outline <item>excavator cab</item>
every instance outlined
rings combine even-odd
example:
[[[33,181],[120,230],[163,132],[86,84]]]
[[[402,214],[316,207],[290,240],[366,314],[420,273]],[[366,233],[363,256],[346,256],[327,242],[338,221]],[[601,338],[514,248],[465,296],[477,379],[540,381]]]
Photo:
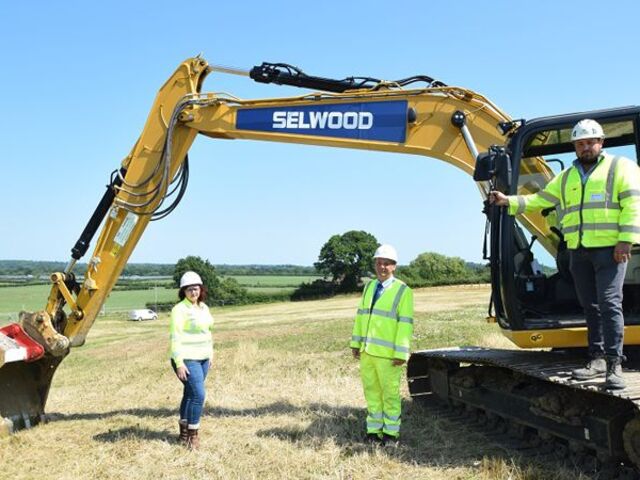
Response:
[[[490,221],[492,302],[496,318],[505,335],[521,348],[550,347],[557,348],[586,346],[586,323],[576,295],[569,269],[568,253],[559,222],[558,213],[552,208],[542,212],[547,229],[527,235],[521,218],[508,215],[506,208],[491,207],[488,212]],[[491,159],[478,162],[481,177],[492,173],[496,189],[510,195],[525,195],[545,189],[547,180],[536,166],[540,161],[556,169],[556,175],[576,158],[570,136],[573,127],[580,119],[591,118],[602,124],[606,135],[604,147],[608,153],[629,158],[637,162],[640,157],[640,107],[621,108],[519,121],[512,130],[508,145],[503,151],[489,152]],[[635,247],[625,280],[624,303],[627,344],[640,344],[640,339],[634,332],[640,329],[640,249]]]

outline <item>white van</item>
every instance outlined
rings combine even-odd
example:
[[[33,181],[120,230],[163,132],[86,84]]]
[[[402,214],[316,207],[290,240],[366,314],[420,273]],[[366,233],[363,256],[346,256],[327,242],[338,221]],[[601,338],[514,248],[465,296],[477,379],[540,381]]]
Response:
[[[157,313],[150,309],[137,309],[129,311],[129,320],[135,321],[150,320],[155,320],[158,318]]]

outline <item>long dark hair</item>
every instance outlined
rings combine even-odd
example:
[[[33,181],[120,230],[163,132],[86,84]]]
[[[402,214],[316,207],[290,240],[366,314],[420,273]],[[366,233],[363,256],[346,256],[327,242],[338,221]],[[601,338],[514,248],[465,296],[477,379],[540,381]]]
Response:
[[[200,287],[200,291],[198,299],[198,303],[205,302],[207,295],[208,291],[204,285],[197,285]],[[179,289],[178,295],[180,300],[185,300],[186,296],[185,290],[190,287],[195,285],[187,285]]]

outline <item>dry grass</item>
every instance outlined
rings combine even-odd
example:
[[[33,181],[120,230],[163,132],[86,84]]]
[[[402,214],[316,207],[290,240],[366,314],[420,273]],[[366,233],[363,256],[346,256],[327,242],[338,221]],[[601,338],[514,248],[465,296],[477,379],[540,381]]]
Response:
[[[363,431],[364,405],[357,367],[347,347],[357,296],[348,296],[324,301],[278,304],[214,311],[216,322],[214,367],[207,381],[208,398],[201,431],[202,449],[192,453],[176,445],[177,411],[181,388],[167,361],[168,321],[164,316],[158,322],[134,323],[107,317],[95,325],[86,345],[73,351],[56,374],[48,405],[51,423],[0,440],[0,478],[10,479],[228,479],[492,479],[574,479],[572,472],[550,471],[519,463],[473,430],[461,431],[411,401],[404,388],[403,446],[394,451],[366,447],[359,441]],[[506,347],[495,326],[483,322],[488,296],[488,287],[427,288],[416,292],[416,348],[472,343]]]

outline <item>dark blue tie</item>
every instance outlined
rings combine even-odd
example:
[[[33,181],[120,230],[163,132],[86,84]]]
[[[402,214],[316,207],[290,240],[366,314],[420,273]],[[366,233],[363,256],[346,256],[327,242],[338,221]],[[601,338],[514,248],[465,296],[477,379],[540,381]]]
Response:
[[[380,296],[382,292],[383,288],[383,284],[378,281],[377,286],[376,284],[376,289],[374,293],[372,304],[372,306],[374,305]]]

